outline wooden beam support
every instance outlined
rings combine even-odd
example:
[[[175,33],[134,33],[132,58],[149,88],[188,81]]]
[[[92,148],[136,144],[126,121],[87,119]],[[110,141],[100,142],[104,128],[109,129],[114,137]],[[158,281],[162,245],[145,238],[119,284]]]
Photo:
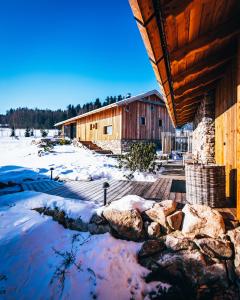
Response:
[[[202,101],[200,100],[197,101],[184,104],[181,106],[176,107],[176,111],[182,111],[191,107],[195,107]]]
[[[183,59],[188,55],[196,54],[206,50],[219,43],[229,39],[235,36],[239,33],[240,28],[239,27],[239,17],[235,19],[232,19],[228,22],[223,24],[217,28],[215,28],[210,32],[203,36],[198,38],[192,42],[183,47],[180,48],[170,53],[170,57],[171,63],[175,61],[179,61]]]
[[[216,80],[215,82],[213,82],[204,86],[200,86],[195,89],[190,91],[184,95],[182,96],[176,96],[175,99],[175,103],[179,103],[183,101],[184,100],[190,99],[194,100],[196,97],[204,95],[204,93],[209,91],[215,89],[217,82],[216,84]]]
[[[189,68],[188,68],[184,71],[173,76],[172,76],[174,84],[176,82],[178,83],[186,79],[190,76],[201,74],[201,75],[207,73],[212,70],[224,64],[233,58],[233,53],[232,48],[228,47],[224,49],[220,51],[222,52],[215,53],[210,57],[206,57],[201,61],[196,64],[193,65]]]
[[[174,95],[179,97],[184,95],[189,91],[190,91],[200,88],[198,87],[203,87],[217,80],[222,77],[223,77],[224,73],[224,68],[221,67],[211,72],[206,75],[201,76],[195,80],[188,83],[174,90]]]

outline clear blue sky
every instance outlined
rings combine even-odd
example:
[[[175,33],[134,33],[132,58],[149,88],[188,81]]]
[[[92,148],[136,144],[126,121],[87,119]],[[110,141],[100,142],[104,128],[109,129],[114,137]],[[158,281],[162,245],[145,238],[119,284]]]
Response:
[[[108,95],[125,94],[129,92],[133,94],[144,92],[150,89],[158,88],[155,77],[134,18],[127,0],[93,0],[89,1],[79,0],[3,0],[0,7],[0,113],[5,113],[6,109],[22,106],[57,109],[64,108],[69,104],[82,104],[97,97],[103,99]]]

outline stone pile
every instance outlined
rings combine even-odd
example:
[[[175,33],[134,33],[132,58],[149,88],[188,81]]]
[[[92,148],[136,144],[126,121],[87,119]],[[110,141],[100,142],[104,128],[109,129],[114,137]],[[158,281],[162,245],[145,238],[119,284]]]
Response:
[[[159,281],[167,283],[171,286],[165,298],[161,298],[159,294],[149,295],[149,299],[239,299],[240,275],[240,229],[238,222],[233,223],[236,228],[227,231],[224,220],[219,212],[207,206],[186,204],[182,210],[177,208],[177,204],[171,200],[164,200],[143,211],[137,209],[119,210],[110,206],[105,208],[100,215],[94,214],[89,223],[85,223],[80,219],[74,220],[67,217],[63,212],[46,208],[38,208],[37,211],[51,216],[66,228],[83,231],[88,231],[92,234],[101,234],[109,231],[114,237],[143,243],[138,254],[138,262],[150,271],[145,280],[148,282]]]
[[[214,108],[213,99],[211,95],[207,95],[202,99],[201,103],[198,108],[194,120],[194,128],[192,138],[192,150],[193,154],[198,161],[205,164],[208,163],[215,163],[215,137]]]

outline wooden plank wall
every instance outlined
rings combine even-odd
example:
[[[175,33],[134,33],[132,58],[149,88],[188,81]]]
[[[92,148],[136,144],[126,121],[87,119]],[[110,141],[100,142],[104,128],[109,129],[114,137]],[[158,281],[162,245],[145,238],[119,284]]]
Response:
[[[237,161],[237,217],[240,221],[240,34],[238,37],[238,43],[237,62],[237,114],[236,119],[237,117],[237,122],[236,127],[237,125],[237,151],[236,155]]]
[[[90,115],[77,120],[77,138],[83,141],[106,140],[116,140],[121,139],[121,115],[122,107],[113,107],[115,108],[108,109],[101,112]],[[107,125],[112,125],[112,135],[104,134],[104,126],[109,126]],[[92,131],[90,128],[91,124],[93,126]],[[97,128],[95,128],[95,124],[97,124]]]
[[[153,96],[151,96],[144,100],[152,102],[150,103],[143,102],[137,101],[132,103],[128,105],[123,108],[122,123],[122,139],[159,140],[161,137],[161,132],[174,132],[174,128],[171,120],[165,106],[156,105],[152,103],[161,101],[159,99]],[[140,125],[140,117],[145,117],[145,125]],[[163,120],[162,121],[162,127],[159,127],[159,119]]]
[[[237,108],[237,90],[236,73],[237,75],[236,59],[233,59],[229,64],[223,78],[219,83],[216,89],[215,108],[215,155],[216,163],[226,166],[226,196],[236,200],[237,178]]]

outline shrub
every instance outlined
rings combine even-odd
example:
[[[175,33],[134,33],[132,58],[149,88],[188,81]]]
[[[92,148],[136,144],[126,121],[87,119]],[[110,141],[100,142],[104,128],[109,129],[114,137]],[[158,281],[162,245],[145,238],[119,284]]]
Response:
[[[15,129],[16,128],[12,127],[10,137],[15,137]]]
[[[24,133],[25,137],[30,137],[30,128],[28,126],[25,131],[25,135]]]
[[[47,137],[48,133],[48,131],[44,129],[41,129],[41,133],[42,137]]]
[[[156,145],[153,143],[137,143],[135,144],[131,145],[130,152],[125,155],[121,156],[119,160],[119,166],[120,168],[124,167],[128,169],[133,172],[137,171],[144,172],[154,172],[155,167],[156,153]]]
[[[71,144],[71,141],[66,139],[60,139],[59,142],[60,145],[67,145]]]
[[[30,136],[34,136],[34,131],[35,130],[31,129]]]

